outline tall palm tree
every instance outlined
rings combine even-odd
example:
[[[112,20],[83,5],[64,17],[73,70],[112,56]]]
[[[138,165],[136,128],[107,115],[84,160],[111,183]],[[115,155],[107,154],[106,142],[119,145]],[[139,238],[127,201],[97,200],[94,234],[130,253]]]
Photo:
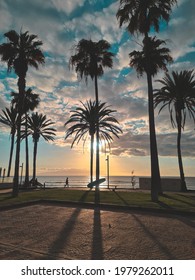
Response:
[[[51,125],[55,124],[49,119],[47,119],[46,115],[36,113],[32,113],[32,114],[31,118],[30,116],[27,117],[28,121],[28,135],[32,135],[33,140],[34,144],[33,161],[33,176],[32,180],[33,184],[35,184],[36,178],[36,167],[37,151],[38,143],[41,136],[45,141],[54,141],[54,138],[56,129],[52,128]],[[25,135],[22,136],[25,137]]]
[[[39,65],[44,63],[44,56],[40,48],[42,45],[42,41],[38,40],[36,35],[30,35],[28,31],[22,33],[22,30],[19,35],[14,29],[4,34],[8,41],[0,45],[0,52],[1,60],[7,63],[8,68],[8,72],[14,71],[18,77],[19,104],[18,122],[17,131],[17,139],[16,152],[15,167],[13,189],[13,196],[18,196],[19,170],[20,149],[21,127],[21,120],[24,96],[25,95],[26,77],[29,65],[37,69]]]
[[[7,177],[10,177],[11,168],[13,152],[14,148],[14,143],[15,135],[17,128],[17,121],[18,115],[17,110],[12,107],[10,109],[6,108],[4,109],[6,110],[2,110],[3,114],[1,115],[0,116],[0,122],[7,126],[9,126],[11,128],[10,132],[11,138],[11,142],[10,153],[9,162],[8,166]]]
[[[93,81],[94,79],[95,89],[95,97],[97,109],[98,110],[99,99],[98,88],[98,78],[104,74],[104,67],[112,68],[113,64],[113,60],[112,59],[114,55],[113,53],[109,51],[111,45],[105,40],[101,40],[97,42],[93,42],[92,40],[81,39],[75,47],[75,54],[71,56],[70,61],[70,65],[75,68],[76,73],[77,71],[78,78],[82,79],[84,77],[86,82],[87,82],[89,75]],[[99,130],[97,122],[96,143],[97,141],[96,152],[96,180],[99,180],[100,172],[99,148]]]
[[[152,26],[157,33],[159,31],[160,23],[163,19],[167,23],[169,20],[173,5],[177,3],[177,0],[120,0],[120,5],[118,10],[116,16],[119,21],[119,27],[126,25],[128,32],[133,35],[138,33],[144,36],[144,42],[145,46],[150,44],[149,32]],[[159,190],[159,193],[162,193],[161,184],[159,165],[158,158],[158,153],[157,149],[155,128],[154,117],[154,108],[153,103],[152,84],[150,72],[146,71],[148,86],[148,109],[149,113],[150,135],[150,140],[153,143],[150,143],[151,157],[151,190],[157,186]],[[157,202],[158,198],[157,192],[151,191],[152,200]],[[148,66],[147,66],[149,71],[149,64]]]
[[[154,96],[154,102],[156,108],[159,104],[163,104],[159,112],[160,113],[163,108],[168,107],[170,115],[171,123],[173,127],[177,127],[178,132],[177,139],[177,148],[179,168],[180,173],[181,185],[181,191],[187,191],[183,167],[181,149],[181,133],[185,126],[186,118],[187,113],[192,117],[195,122],[195,74],[193,70],[179,71],[181,72],[172,71],[172,75],[167,73],[163,79],[157,81],[162,84],[162,88],[157,90]]]
[[[40,101],[39,95],[33,93],[31,88],[27,88],[29,89],[25,91],[25,95],[23,100],[23,104],[22,115],[24,114],[25,116],[24,120],[25,120],[24,124],[25,128],[25,140],[26,156],[26,160],[25,179],[24,186],[28,187],[29,185],[29,151],[28,146],[27,127],[27,119],[28,113],[29,111],[33,111],[38,105]],[[19,93],[12,92],[11,94],[13,98],[12,101],[13,106],[15,106],[18,110],[19,98]]]
[[[98,123],[99,131],[100,141],[103,141],[108,144],[109,148],[113,139],[110,133],[119,138],[118,133],[122,133],[122,130],[118,126],[118,122],[115,117],[111,114],[117,111],[111,110],[110,106],[106,106],[106,103],[99,102],[97,111],[96,101],[89,100],[85,104],[81,101],[82,107],[78,107],[70,112],[74,113],[70,117],[70,119],[65,123],[65,127],[70,124],[72,125],[67,129],[65,139],[66,139],[74,134],[74,139],[72,143],[71,148],[73,147],[75,143],[78,144],[80,140],[84,140],[84,145],[89,135],[90,137],[90,177],[91,183],[93,180],[93,161],[94,141],[94,137],[97,132],[97,119]]]
[[[152,77],[156,75],[160,69],[167,71],[166,64],[172,61],[172,59],[168,52],[170,52],[168,48],[162,46],[166,42],[161,40],[160,40],[155,37],[148,37],[146,41],[144,37],[143,43],[143,47],[142,51],[134,51],[129,54],[130,58],[130,66],[135,68],[138,74],[138,75],[142,76],[145,71],[147,78],[148,87],[149,113],[149,120],[150,142],[151,166],[151,196],[153,201],[158,201],[158,193],[162,193],[160,179],[160,172],[159,168],[157,146],[155,128],[154,112],[153,95],[153,90]]]

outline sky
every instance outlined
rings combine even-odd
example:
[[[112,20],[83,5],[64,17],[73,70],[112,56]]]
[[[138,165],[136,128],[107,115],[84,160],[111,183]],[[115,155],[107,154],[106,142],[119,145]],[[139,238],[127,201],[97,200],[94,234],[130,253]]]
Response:
[[[82,143],[71,150],[72,139],[64,140],[65,134],[64,124],[69,118],[71,110],[83,100],[95,99],[94,82],[89,79],[87,84],[83,81],[78,81],[75,71],[69,68],[69,60],[73,52],[73,46],[81,39],[89,39],[93,41],[106,40],[111,44],[111,51],[115,54],[112,69],[105,69],[104,76],[98,79],[99,93],[99,99],[111,106],[116,111],[115,115],[123,131],[119,139],[115,138],[111,146],[110,157],[110,175],[121,175],[130,176],[133,169],[137,176],[150,176],[150,165],[147,88],[146,77],[138,78],[135,70],[129,67],[129,53],[134,50],[138,50],[143,38],[130,36],[124,27],[120,28],[116,18],[116,13],[119,7],[119,1],[111,0],[49,0],[45,1],[35,0],[0,0],[0,43],[5,42],[4,33],[12,29],[18,31],[27,31],[31,34],[36,34],[43,43],[42,49],[45,56],[45,65],[39,67],[39,71],[29,68],[26,79],[27,88],[31,87],[34,93],[39,94],[41,101],[37,110],[40,113],[46,114],[48,118],[55,122],[55,127],[57,131],[54,143],[47,143],[42,140],[38,143],[37,175],[54,175],[58,176],[89,175],[89,146],[87,142],[84,150]],[[156,36],[161,39],[167,40],[167,45],[170,49],[174,61],[168,68],[170,72],[174,70],[190,70],[195,68],[195,19],[194,15],[195,7],[195,0],[178,0],[178,5],[174,7],[169,24],[162,23],[160,32]],[[157,108],[155,112],[156,129],[161,176],[179,176],[177,157],[177,130],[172,128],[168,111],[164,109],[159,116]],[[191,119],[187,118],[185,129],[182,134],[182,150],[184,169],[186,176],[194,176],[195,164],[195,136],[194,125]],[[17,91],[17,76],[13,73],[7,74],[6,63],[0,62],[0,112],[10,105],[10,91]],[[10,148],[10,133],[9,129],[0,124],[0,167],[7,168]],[[102,147],[101,160],[101,176],[106,175],[106,155]],[[160,72],[154,79],[154,89],[159,88],[160,84],[156,80],[164,77],[164,72]],[[30,170],[32,174],[32,161],[33,143],[30,138]],[[24,144],[21,144],[21,163],[25,161]]]

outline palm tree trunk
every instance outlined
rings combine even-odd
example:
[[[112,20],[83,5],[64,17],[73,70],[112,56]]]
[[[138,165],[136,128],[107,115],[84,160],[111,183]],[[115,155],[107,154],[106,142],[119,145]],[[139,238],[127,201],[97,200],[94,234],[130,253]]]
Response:
[[[25,179],[25,186],[28,187],[29,185],[29,156],[28,143],[27,128],[27,113],[25,113],[25,138],[26,154],[26,164]]]
[[[10,155],[8,168],[7,177],[10,177],[11,167],[12,159],[13,155],[14,143],[15,134],[12,133],[11,140],[11,142]]]
[[[91,152],[90,157],[90,182],[94,181],[93,180],[93,154],[94,150],[93,152],[94,140],[94,134],[92,134],[91,137],[91,141],[90,154]]]
[[[158,201],[158,193],[162,194],[160,173],[157,148],[156,135],[155,128],[154,111],[153,92],[152,80],[152,76],[148,73],[147,72],[148,92],[148,98],[149,104],[148,108],[149,114],[149,121],[150,141],[150,146],[151,166],[151,195],[152,201]]]
[[[16,151],[15,164],[15,168],[13,184],[13,190],[12,194],[14,197],[18,196],[19,188],[19,179],[20,155],[20,151],[21,125],[22,110],[23,104],[23,100],[25,92],[25,75],[23,76],[19,76],[18,80],[19,96],[18,114],[17,131],[17,138]]]
[[[36,142],[34,142],[34,146],[33,161],[33,178],[32,182],[33,180],[33,185],[35,185],[36,177],[36,164],[37,150],[37,144],[38,144],[37,140],[33,140]]]
[[[99,149],[99,120],[97,117],[96,131],[96,180],[99,180],[100,174],[100,166]],[[98,88],[97,75],[95,75],[95,89],[96,105],[97,115],[98,117],[98,106],[99,102],[98,93]]]
[[[177,141],[177,145],[178,159],[180,175],[181,185],[181,190],[182,192],[186,192],[187,190],[185,179],[183,167],[181,151],[181,112],[179,109],[176,115],[177,126],[178,130]]]

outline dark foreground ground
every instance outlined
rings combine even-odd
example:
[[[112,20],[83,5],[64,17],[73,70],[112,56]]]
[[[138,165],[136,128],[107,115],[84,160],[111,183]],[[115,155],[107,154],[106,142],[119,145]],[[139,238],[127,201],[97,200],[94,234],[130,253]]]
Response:
[[[109,259],[113,260],[122,259],[195,259],[195,217],[182,216],[176,215],[165,215],[146,213],[148,214],[132,211],[121,212],[113,211],[100,211],[98,208],[94,209],[73,208],[54,205],[43,205],[39,204],[0,212],[0,259],[105,259]]]

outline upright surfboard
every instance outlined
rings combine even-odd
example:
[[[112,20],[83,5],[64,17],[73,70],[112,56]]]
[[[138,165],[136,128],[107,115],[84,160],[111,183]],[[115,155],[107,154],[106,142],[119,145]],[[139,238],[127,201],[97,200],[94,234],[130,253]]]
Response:
[[[101,184],[101,183],[105,182],[106,179],[104,178],[100,178],[102,179],[96,180],[88,184],[87,187],[92,188],[97,185]]]

